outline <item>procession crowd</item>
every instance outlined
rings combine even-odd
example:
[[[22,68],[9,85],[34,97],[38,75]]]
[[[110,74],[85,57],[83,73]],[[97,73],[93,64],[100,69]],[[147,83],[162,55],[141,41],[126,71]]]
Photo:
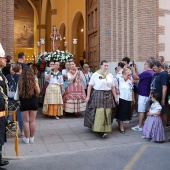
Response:
[[[129,123],[132,121],[133,116],[139,116],[139,122],[137,126],[130,128],[135,131],[143,131],[143,135],[140,137],[156,142],[161,142],[165,141],[165,136],[164,129],[170,126],[170,69],[164,61],[164,57],[160,56],[156,58],[152,57],[147,60],[144,65],[144,71],[141,73],[138,72],[138,67],[134,62],[130,63],[130,58],[124,57],[117,65],[115,69],[115,76],[109,72],[109,63],[105,60],[101,61],[99,70],[93,73],[90,70],[89,64],[85,63],[81,66],[76,67],[75,61],[70,61],[65,63],[65,68],[60,71],[60,62],[56,62],[51,60],[45,70],[45,77],[44,88],[40,89],[37,76],[37,70],[31,65],[24,64],[25,56],[22,52],[18,54],[18,62],[12,64],[12,59],[9,55],[5,57],[5,53],[2,47],[0,45],[0,98],[1,102],[0,107],[0,166],[6,165],[8,161],[2,161],[2,145],[4,144],[6,132],[5,131],[6,122],[5,113],[5,102],[9,106],[19,101],[20,104],[17,110],[17,118],[19,123],[20,135],[24,143],[34,143],[34,139],[36,128],[36,116],[38,108],[38,96],[41,92],[43,96],[43,106],[42,111],[45,116],[52,117],[58,120],[64,115],[71,114],[75,114],[76,117],[81,117],[81,112],[84,112],[84,126],[89,128],[103,137],[106,137],[108,132],[112,132],[112,125],[113,119],[116,119],[120,133],[124,134],[126,133],[124,124]],[[7,118],[10,122],[13,118],[9,116]]]

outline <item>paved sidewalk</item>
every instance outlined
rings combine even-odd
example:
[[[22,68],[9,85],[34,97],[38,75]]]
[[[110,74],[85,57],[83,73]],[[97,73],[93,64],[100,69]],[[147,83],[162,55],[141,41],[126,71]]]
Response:
[[[37,126],[35,138],[35,144],[23,144],[21,137],[19,140],[19,156],[18,158],[15,156],[14,143],[14,137],[8,138],[8,142],[4,145],[3,150],[3,157],[8,159],[23,159],[41,157],[49,156],[53,155],[57,155],[65,153],[70,154],[68,153],[78,152],[84,150],[89,150],[101,149],[102,147],[119,146],[126,144],[134,145],[139,143],[144,144],[155,145],[157,144],[143,139],[141,139],[142,132],[136,132],[131,130],[131,127],[137,124],[137,118],[133,118],[133,123],[127,124],[125,126],[126,134],[121,134],[118,130],[118,125],[114,119],[113,126],[113,132],[109,134],[107,138],[101,138],[98,134],[91,132],[91,130],[83,126],[84,118],[76,118],[74,115],[70,116],[64,117],[59,120],[52,118],[46,117],[42,114],[40,109],[37,116]],[[165,132],[167,138],[165,143],[161,145],[169,145],[170,143],[167,141],[170,136],[170,129],[166,129]]]

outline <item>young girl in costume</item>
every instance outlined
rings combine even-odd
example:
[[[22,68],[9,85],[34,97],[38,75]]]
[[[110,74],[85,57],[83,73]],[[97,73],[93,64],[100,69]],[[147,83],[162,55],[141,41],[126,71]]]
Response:
[[[147,138],[152,140],[150,141],[161,142],[165,140],[164,128],[161,117],[160,116],[162,108],[162,107],[159,102],[160,100],[160,95],[157,93],[153,93],[151,99],[153,103],[152,104],[148,113],[147,114],[147,118],[144,124],[143,131],[144,136],[141,137],[143,138]]]
[[[59,117],[63,115],[63,106],[62,93],[63,92],[64,94],[63,77],[60,71],[59,70],[60,64],[59,62],[55,62],[51,61],[50,64],[50,69],[47,73],[45,77],[46,81],[49,81],[49,84],[46,90],[46,92],[44,100],[43,109],[43,113],[46,115],[56,117],[54,118],[59,119]],[[61,88],[62,90],[62,92],[61,93]]]

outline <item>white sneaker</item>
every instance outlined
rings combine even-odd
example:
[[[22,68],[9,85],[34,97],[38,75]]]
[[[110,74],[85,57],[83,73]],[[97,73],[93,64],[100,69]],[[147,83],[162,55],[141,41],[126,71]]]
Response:
[[[138,124],[137,126],[130,128],[135,131],[140,131],[141,132],[143,130],[141,126],[141,129]]]
[[[29,144],[29,138],[23,137],[23,139],[22,139],[25,144]]]
[[[29,140],[31,142],[29,143],[34,143],[34,135],[31,139],[31,136]]]
[[[129,124],[133,121],[131,120],[125,120],[127,121],[123,121],[123,123],[128,124]]]
[[[24,133],[25,132],[21,131],[19,136],[22,138],[24,137]]]
[[[146,139],[146,136],[141,136],[142,139]]]
[[[132,116],[133,117],[137,117],[137,115],[138,115],[135,111]]]
[[[107,135],[107,133],[104,133],[102,137],[105,138]]]
[[[57,116],[56,115],[55,119],[59,120],[59,117]]]

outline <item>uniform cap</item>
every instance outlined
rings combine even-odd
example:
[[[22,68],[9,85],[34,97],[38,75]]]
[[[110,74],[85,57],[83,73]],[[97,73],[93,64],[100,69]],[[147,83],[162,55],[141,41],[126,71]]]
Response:
[[[5,52],[0,42],[0,57],[5,57]]]

